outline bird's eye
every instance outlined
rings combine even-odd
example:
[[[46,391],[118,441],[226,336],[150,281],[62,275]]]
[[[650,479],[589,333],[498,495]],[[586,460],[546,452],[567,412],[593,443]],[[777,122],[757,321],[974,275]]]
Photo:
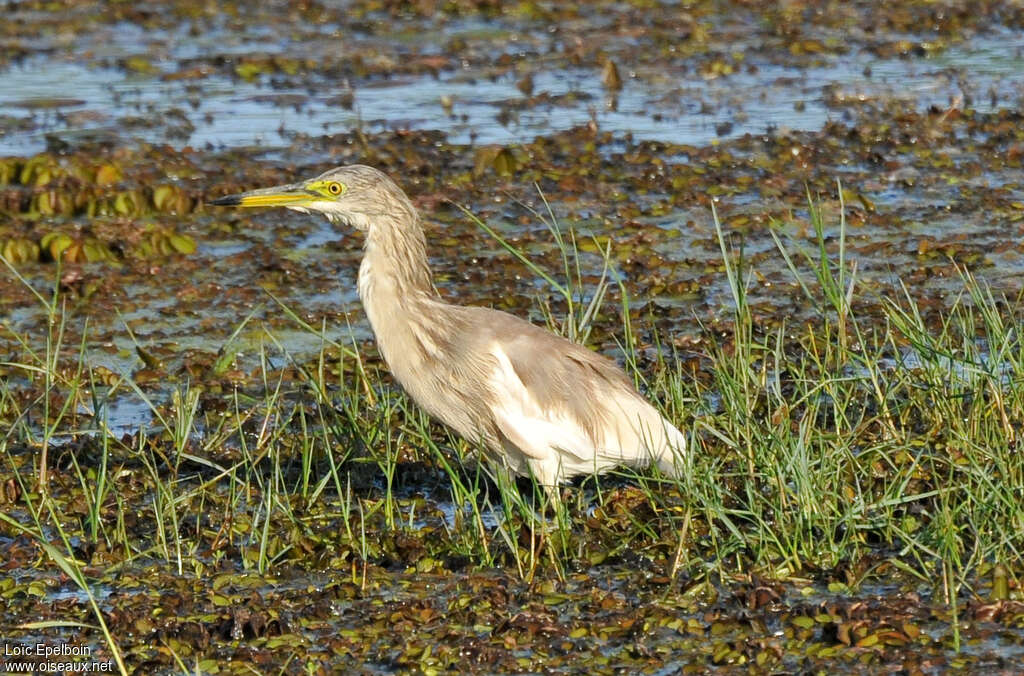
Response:
[[[343,187],[341,183],[335,182],[331,182],[326,186],[329,193],[333,195],[340,195],[343,191]]]

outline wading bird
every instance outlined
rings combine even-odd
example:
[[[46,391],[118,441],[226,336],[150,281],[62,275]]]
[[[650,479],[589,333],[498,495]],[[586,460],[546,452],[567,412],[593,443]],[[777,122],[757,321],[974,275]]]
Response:
[[[471,443],[481,444],[494,470],[532,477],[552,495],[557,484],[576,475],[597,473],[622,465],[640,468],[655,464],[666,475],[679,476],[687,439],[635,390],[619,367],[609,359],[510,314],[492,309],[448,304],[437,294],[429,271],[424,232],[418,212],[403,191],[383,173],[369,166],[354,165],[335,168],[310,180],[223,197],[209,203],[221,206],[260,207],[281,206],[305,213],[321,213],[331,221],[363,232],[364,253],[358,274],[358,292],[373,329],[381,355],[400,384],[419,406]]]

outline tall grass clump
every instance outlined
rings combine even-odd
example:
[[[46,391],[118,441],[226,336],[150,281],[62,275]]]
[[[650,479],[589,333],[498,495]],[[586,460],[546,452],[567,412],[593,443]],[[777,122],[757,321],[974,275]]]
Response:
[[[851,586],[886,564],[927,582],[937,580],[940,594],[951,602],[971,577],[1001,561],[1020,565],[1024,548],[1024,460],[1017,449],[1024,415],[1024,349],[1018,332],[1019,306],[996,296],[986,284],[961,268],[962,293],[948,309],[926,316],[910,291],[899,285],[891,295],[859,297],[855,262],[847,256],[845,218],[827,235],[821,212],[811,201],[808,212],[816,243],[809,249],[783,244],[784,224],[775,224],[773,233],[780,255],[814,317],[801,326],[781,322],[774,330],[757,326],[746,295],[750,277],[741,256],[731,249],[716,215],[715,220],[733,304],[732,336],[723,342],[708,335],[710,378],[669,378],[654,396],[710,403],[692,413],[696,441],[693,472],[680,481],[679,492],[718,561],[731,561],[730,568],[752,568],[784,575],[811,570],[845,570]],[[836,247],[825,246],[834,233]]]

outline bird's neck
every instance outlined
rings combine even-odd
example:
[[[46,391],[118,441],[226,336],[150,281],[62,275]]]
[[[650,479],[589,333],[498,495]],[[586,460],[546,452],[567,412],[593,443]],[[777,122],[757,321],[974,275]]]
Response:
[[[386,217],[374,222],[367,230],[364,255],[359,270],[358,291],[374,332],[381,354],[394,370],[398,363],[423,356],[432,349],[434,342],[428,334],[432,333],[430,321],[435,318],[432,308],[442,303],[433,285],[427,259],[424,233],[419,219],[413,211],[414,218],[393,219]]]
[[[386,216],[379,217],[367,230],[364,254],[359,273],[360,281],[359,289],[361,298],[365,301],[365,294],[372,295],[376,290],[392,290],[404,298],[418,295],[437,296],[428,264],[424,232],[418,215],[413,210],[412,217],[399,219]]]

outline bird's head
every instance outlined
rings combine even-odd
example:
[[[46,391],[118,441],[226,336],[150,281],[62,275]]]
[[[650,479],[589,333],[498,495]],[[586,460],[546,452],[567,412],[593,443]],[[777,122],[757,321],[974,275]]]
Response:
[[[305,213],[322,213],[333,222],[345,224],[365,232],[381,218],[411,210],[414,218],[416,213],[405,195],[390,178],[376,169],[362,165],[349,165],[332,169],[314,178],[296,183],[264,188],[211,200],[209,204],[218,206],[269,207],[281,206]]]

